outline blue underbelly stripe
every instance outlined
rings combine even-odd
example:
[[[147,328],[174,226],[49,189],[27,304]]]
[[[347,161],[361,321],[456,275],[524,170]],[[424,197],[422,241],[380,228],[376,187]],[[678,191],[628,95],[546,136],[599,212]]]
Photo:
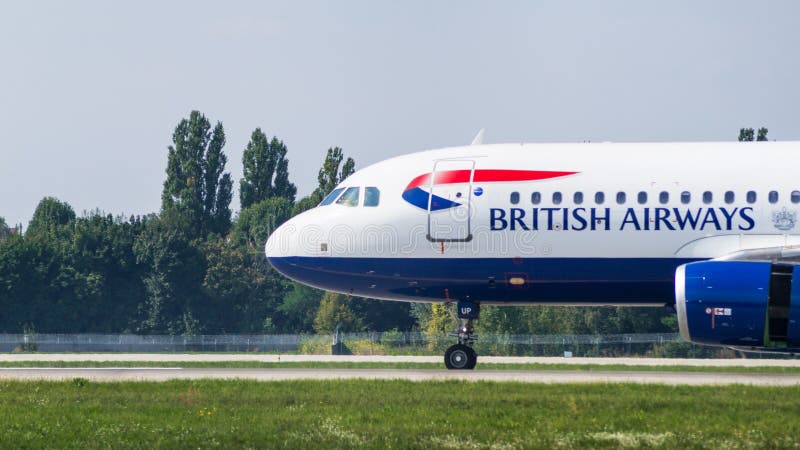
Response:
[[[297,281],[328,290],[361,296],[406,301],[442,301],[467,298],[486,303],[519,303],[642,304],[664,304],[674,301],[674,272],[676,267],[697,259],[655,258],[471,258],[349,258],[327,257],[281,257],[268,259],[279,272]]]

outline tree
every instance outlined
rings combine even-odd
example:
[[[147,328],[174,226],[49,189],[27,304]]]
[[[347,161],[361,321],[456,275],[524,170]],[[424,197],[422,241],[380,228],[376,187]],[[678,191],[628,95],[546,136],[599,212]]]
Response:
[[[312,208],[321,202],[327,194],[331,192],[337,185],[352,174],[355,170],[355,163],[353,159],[349,157],[342,163],[344,157],[342,149],[338,147],[334,147],[328,149],[324,162],[318,174],[318,187],[308,196],[300,200],[295,206],[293,212],[293,216]]]
[[[204,251],[207,263],[203,286],[209,298],[207,317],[203,317],[208,329],[215,332],[239,332],[258,333],[262,332],[265,319],[272,321],[272,315],[286,292],[288,282],[275,274],[264,261],[263,254],[256,257],[248,253],[246,248],[226,239],[218,238],[205,242]]]
[[[453,317],[448,310],[448,305],[440,303],[432,303],[430,307],[429,321],[424,324],[420,324],[421,329],[425,332],[432,335],[446,334],[456,329],[458,323]]]
[[[291,217],[292,203],[284,197],[273,197],[250,206],[241,211],[231,234],[232,239],[240,245],[246,246],[250,252],[258,252],[262,257],[265,243],[270,234],[282,224]]]
[[[0,241],[6,240],[11,233],[11,230],[8,226],[4,218],[0,216]]]
[[[273,231],[291,216],[292,203],[284,197],[271,197],[242,210],[231,233],[228,246],[236,246],[236,254],[241,256],[238,260],[215,264],[210,259],[204,286],[208,286],[208,280],[217,273],[216,277],[221,280],[221,284],[230,283],[235,279],[243,279],[247,287],[237,296],[227,296],[233,304],[234,312],[238,318],[237,329],[252,332],[263,332],[265,323],[271,324],[266,331],[274,331],[271,327],[282,325],[280,318],[276,314],[278,307],[283,303],[285,295],[291,288],[290,283],[270,266],[264,257],[264,246],[267,238]],[[240,266],[240,275],[226,273],[235,269],[230,266]],[[224,291],[213,291],[216,295]]]
[[[764,127],[759,128],[757,133],[757,137],[753,128],[741,128],[739,134],[738,140],[741,142],[763,141],[768,141],[767,135],[768,129]]]
[[[315,317],[313,327],[316,332],[320,334],[328,334],[332,333],[338,324],[342,323],[341,330],[351,332],[358,331],[362,331],[364,327],[362,319],[355,314],[350,306],[350,301],[339,294],[331,292],[326,292],[323,296]]]
[[[406,302],[386,301],[357,297],[353,297],[351,303],[352,310],[361,318],[364,326],[368,330],[381,331],[392,330],[409,331],[415,326],[415,320],[411,313],[411,303]]]
[[[314,331],[314,321],[324,292],[302,284],[291,282],[291,287],[284,297],[281,304],[277,310],[277,319],[273,319],[273,323],[279,331],[290,333],[306,333]]]
[[[32,218],[27,229],[27,233],[34,234],[53,232],[58,228],[75,221],[76,216],[72,206],[53,197],[45,197],[40,201],[35,210]]]
[[[230,203],[232,199],[232,181],[229,173],[224,173],[227,158],[223,151],[225,136],[223,125],[218,121],[212,132],[210,122],[199,111],[192,111],[188,120],[184,118],[177,126],[173,134],[173,145],[169,146],[167,174],[162,195],[162,211],[176,210],[188,217],[190,229],[193,237],[200,237],[210,232],[222,235],[227,233],[231,224]]]
[[[243,177],[240,181],[240,194],[241,208],[245,209],[254,204],[273,197],[283,197],[293,203],[296,195],[296,186],[289,181],[288,174],[288,161],[286,157],[287,149],[283,142],[274,137],[270,142],[262,130],[258,128],[252,133],[250,141],[244,151],[243,158]]]
[[[354,172],[355,164],[354,160],[348,157],[343,166],[342,163],[344,157],[342,149],[338,147],[328,149],[323,165],[318,174],[319,192],[323,196],[332,191],[338,184],[349,176]]]
[[[146,271],[142,279],[146,290],[146,299],[139,307],[139,317],[136,321],[135,331],[141,333],[196,334],[202,330],[200,319],[206,303],[201,286],[205,272],[205,258],[200,248],[201,242],[186,235],[188,217],[171,210],[166,210],[158,217],[152,217],[134,243],[134,249],[137,263],[143,265]]]

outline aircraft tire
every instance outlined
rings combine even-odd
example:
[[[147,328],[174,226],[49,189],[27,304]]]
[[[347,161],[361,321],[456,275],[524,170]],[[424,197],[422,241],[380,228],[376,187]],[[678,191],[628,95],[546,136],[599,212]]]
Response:
[[[467,369],[474,369],[477,363],[477,354],[473,348],[471,347],[467,347],[469,350],[469,360]]]
[[[466,370],[473,369],[477,361],[477,356],[473,349],[466,345],[462,344],[457,344],[448,348],[445,353],[445,364],[448,369],[453,370]]]

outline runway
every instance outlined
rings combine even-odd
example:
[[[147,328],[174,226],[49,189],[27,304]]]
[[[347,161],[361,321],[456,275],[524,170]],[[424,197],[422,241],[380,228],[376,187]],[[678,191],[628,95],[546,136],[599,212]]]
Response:
[[[169,363],[192,362],[230,362],[239,361],[273,363],[288,362],[361,363],[430,363],[443,364],[443,356],[402,356],[380,355],[316,355],[241,353],[188,353],[184,354],[176,353],[21,353],[19,354],[0,354],[0,362],[49,362],[56,361],[79,362],[112,362],[116,361],[137,362],[160,362]],[[479,365],[502,364],[556,364],[579,365],[668,366],[749,367],[800,367],[800,359],[711,359],[623,357],[619,358],[603,357],[523,357],[479,356]]]
[[[0,380],[65,380],[80,378],[101,382],[128,381],[164,381],[178,379],[245,379],[263,381],[361,379],[368,380],[449,381],[476,381],[539,383],[626,383],[680,385],[729,385],[736,384],[766,386],[791,386],[800,385],[800,374],[770,374],[738,373],[622,371],[585,371],[551,370],[519,371],[491,370],[462,371],[395,369],[294,369],[188,368],[169,367],[163,368],[129,367],[122,368],[0,368]]]

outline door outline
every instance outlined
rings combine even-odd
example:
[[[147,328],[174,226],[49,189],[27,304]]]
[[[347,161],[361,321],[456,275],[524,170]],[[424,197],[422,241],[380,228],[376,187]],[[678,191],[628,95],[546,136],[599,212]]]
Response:
[[[440,243],[457,242],[470,242],[473,237],[471,231],[471,206],[472,188],[474,180],[475,168],[475,160],[469,159],[444,159],[444,160],[435,160],[429,183],[428,189],[429,191],[427,211],[428,231],[426,237],[428,241]],[[471,163],[469,170],[470,171],[468,187],[466,193],[467,210],[466,225],[466,236],[462,238],[438,238],[433,235],[431,228],[431,209],[435,188],[434,182],[436,177],[437,169],[440,163],[455,162]],[[466,168],[460,170],[467,170]]]

